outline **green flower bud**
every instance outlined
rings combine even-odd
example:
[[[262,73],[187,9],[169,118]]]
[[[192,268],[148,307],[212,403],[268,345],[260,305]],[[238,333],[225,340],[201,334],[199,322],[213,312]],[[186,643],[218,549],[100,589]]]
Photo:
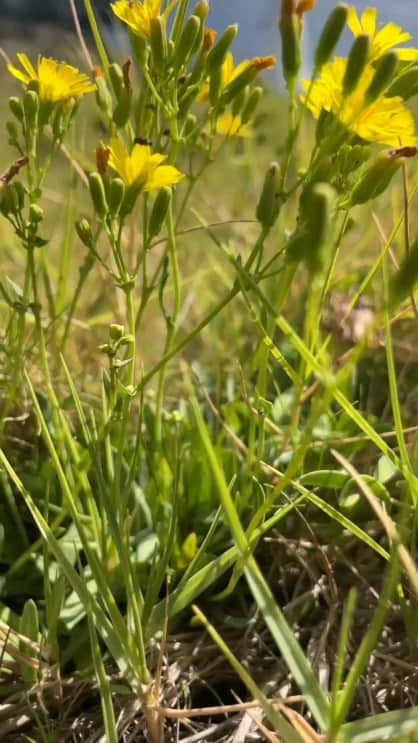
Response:
[[[255,111],[258,106],[261,99],[263,95],[263,88],[257,85],[250,93],[247,102],[244,107],[241,113],[241,119],[243,124],[248,123],[252,118]]]
[[[185,117],[190,109],[198,94],[199,90],[199,86],[195,85],[195,86],[188,87],[186,92],[181,98],[179,102],[179,113],[181,117]]]
[[[385,96],[390,97],[399,96],[406,100],[418,94],[418,65],[417,65],[402,72],[398,75],[385,92]]]
[[[238,30],[238,26],[235,24],[227,27],[227,28],[218,41],[209,52],[206,59],[206,63],[207,71],[211,74],[216,70],[218,70],[222,65],[229,49],[236,37]]]
[[[263,227],[269,229],[273,226],[279,216],[281,205],[280,195],[281,177],[280,165],[276,162],[272,162],[266,174],[262,192],[256,211],[256,215],[258,220]]]
[[[119,100],[120,96],[124,90],[124,78],[122,69],[119,64],[113,63],[108,66],[108,71],[113,90],[117,99]]]
[[[27,90],[24,95],[23,104],[24,111],[27,127],[30,129],[35,126],[37,121],[39,109],[39,100],[38,96],[36,92],[32,90]]]
[[[122,325],[118,324],[111,324],[109,327],[109,337],[111,341],[115,342],[120,341],[124,334],[124,328]]]
[[[222,71],[221,67],[216,67],[213,71],[210,77],[209,84],[209,96],[210,102],[213,107],[217,104],[221,93],[222,83]]]
[[[90,192],[94,207],[98,215],[103,218],[108,214],[108,208],[103,181],[101,175],[97,172],[92,172],[89,177],[89,182]]]
[[[26,190],[22,183],[19,181],[15,181],[13,185],[14,189],[17,199],[17,203],[19,211],[22,211],[24,207],[25,203]]]
[[[154,202],[153,208],[150,217],[148,227],[148,237],[151,241],[156,235],[158,235],[165,221],[172,198],[172,191],[168,186],[160,189]]]
[[[348,13],[348,5],[341,3],[329,15],[322,32],[314,54],[314,68],[317,73],[327,61],[328,62],[336,47],[344,30],[346,24]]]
[[[9,137],[9,142],[12,146],[18,143],[19,132],[16,123],[13,121],[7,121],[6,123],[6,127]]]
[[[209,7],[209,3],[205,0],[201,0],[197,4],[193,10],[193,15],[198,17],[201,22],[202,27],[209,13],[210,8]]]
[[[96,95],[96,99],[99,107],[101,111],[110,117],[112,109],[112,99],[106,80],[103,76],[97,76],[95,80],[97,86]]]
[[[20,99],[16,97],[10,97],[8,101],[10,109],[12,113],[20,122],[23,121],[24,111],[22,103]]]
[[[418,279],[418,238],[411,247],[409,252],[403,260],[399,269],[396,274],[392,277],[389,288],[389,302],[391,306],[398,304],[411,294],[415,289]]]
[[[293,86],[299,72],[302,63],[301,42],[301,27],[300,20],[296,13],[291,12],[282,14],[279,23],[279,28],[281,37],[282,53],[282,64],[283,74],[288,88]]]
[[[140,37],[132,32],[130,32],[130,39],[133,55],[140,69],[144,69],[147,63],[148,53],[147,45],[145,40]]]
[[[112,119],[118,128],[123,128],[126,124],[129,119],[131,111],[131,107],[132,97],[130,92],[124,89],[123,90],[118,98],[118,102],[113,114]]]
[[[91,248],[94,244],[93,232],[89,221],[87,218],[83,217],[75,223],[76,230],[79,237],[81,241],[87,248]]]
[[[372,164],[366,170],[361,176],[355,185],[348,201],[348,206],[353,206],[363,204],[375,198],[385,191],[389,185],[394,175],[401,166],[404,160],[391,151],[386,151],[379,154]]]
[[[150,25],[151,30],[150,35],[150,42],[153,62],[156,69],[160,70],[163,68],[166,61],[168,52],[167,47],[167,41],[164,22],[162,16],[156,16],[155,18],[151,18]]]
[[[111,182],[108,191],[108,203],[110,212],[114,217],[118,214],[124,199],[125,193],[125,185],[121,178],[114,178]]]
[[[346,177],[357,170],[362,165],[371,158],[372,151],[371,147],[366,145],[356,145],[352,146],[348,144],[343,144],[340,148],[337,155],[337,163],[340,174]]]
[[[369,36],[365,34],[360,34],[355,40],[352,46],[348,57],[346,69],[343,82],[343,94],[346,98],[355,90],[361,78],[369,57],[371,45],[371,41]]]
[[[31,204],[29,208],[29,220],[31,224],[37,224],[41,222],[44,218],[44,210],[37,204]]]
[[[376,64],[375,73],[373,78],[365,95],[365,100],[366,104],[372,104],[383,93],[393,80],[398,64],[398,58],[396,52],[388,52],[380,58]]]
[[[236,96],[232,102],[232,112],[233,116],[237,116],[242,112],[246,105],[247,105],[250,93],[250,86],[245,86]]]
[[[201,26],[201,20],[196,16],[192,14],[184,25],[177,43],[176,42],[173,64],[177,69],[179,69],[186,66],[195,50],[195,44],[200,34]]]
[[[290,261],[304,261],[309,271],[311,276],[316,276],[322,270],[326,249],[331,241],[335,222],[334,217],[336,206],[336,192],[328,183],[315,183],[306,195],[301,217],[301,223],[287,244],[287,254]]]
[[[258,73],[257,69],[250,64],[246,69],[241,72],[232,82],[227,85],[222,94],[222,104],[226,105],[232,102],[235,97],[241,93],[244,88],[254,80]]]
[[[15,188],[15,184],[11,184],[2,188],[2,210],[5,215],[11,214],[15,214],[19,212],[19,205],[18,196]]]

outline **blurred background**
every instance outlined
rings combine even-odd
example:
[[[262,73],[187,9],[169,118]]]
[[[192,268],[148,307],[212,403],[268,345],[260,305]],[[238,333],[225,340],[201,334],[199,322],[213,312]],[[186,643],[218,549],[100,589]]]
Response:
[[[240,33],[234,48],[235,53],[238,58],[249,56],[279,53],[279,42],[277,30],[277,21],[280,0],[211,0],[211,25],[219,31],[230,23],[238,22],[240,26]],[[2,22],[0,29],[0,43],[10,49],[10,40],[23,37],[36,42],[42,34],[43,46],[39,50],[46,54],[51,53],[56,47],[56,26],[70,30],[72,26],[71,15],[68,0],[63,0],[59,3],[54,0],[0,0],[0,10]],[[374,5],[378,7],[381,22],[392,21],[402,26],[418,39],[418,0],[374,0]],[[315,12],[306,15],[305,52],[306,65],[309,65],[313,47],[320,31],[323,20],[335,4],[335,0],[318,0]],[[110,0],[94,0],[94,5],[108,29],[109,37],[113,37],[111,16],[109,12]],[[372,4],[371,0],[354,0],[353,4],[361,11]],[[81,16],[83,4],[81,0],[76,1]],[[280,84],[278,73],[274,83]]]

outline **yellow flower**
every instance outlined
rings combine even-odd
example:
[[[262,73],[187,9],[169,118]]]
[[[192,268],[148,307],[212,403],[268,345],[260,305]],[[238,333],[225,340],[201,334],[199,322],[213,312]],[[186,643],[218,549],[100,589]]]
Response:
[[[59,62],[53,59],[42,57],[38,57],[37,70],[32,64],[26,54],[21,53],[16,55],[23,69],[23,71],[9,63],[8,68],[9,72],[17,79],[27,85],[36,83],[41,102],[52,103],[64,102],[72,98],[76,99],[86,94],[96,90],[96,84],[86,75],[82,73],[76,68],[71,66],[64,62]]]
[[[161,12],[162,6],[162,0],[118,0],[111,5],[113,13],[133,31],[137,35],[149,41],[151,30],[151,20],[161,15],[165,20],[176,4],[178,0],[173,0],[167,7],[164,12]]]
[[[253,136],[253,132],[251,128],[248,124],[243,124],[240,114],[235,116],[231,113],[227,112],[218,117],[216,124],[216,132],[221,135],[226,136],[237,136],[245,138],[249,138]]]
[[[234,55],[229,51],[226,56],[221,68],[221,86],[220,93],[243,72],[251,65],[251,60],[246,59],[235,66]],[[205,102],[209,96],[209,85],[205,84],[197,99],[200,102]]]
[[[152,155],[150,147],[146,145],[135,144],[130,153],[124,144],[118,137],[113,137],[108,148],[109,155],[108,166],[116,171],[127,187],[139,187],[147,191],[173,185],[179,182],[185,175],[173,166],[163,166],[162,163],[167,159],[166,155],[156,153]]]
[[[389,23],[379,29],[377,22],[377,8],[367,8],[360,18],[355,8],[351,7],[349,11],[347,23],[354,36],[358,36],[362,34],[370,35],[372,44],[370,61],[375,61],[388,51],[392,49],[397,53],[400,60],[405,61],[412,61],[418,59],[418,49],[410,48],[398,48],[398,45],[403,44],[411,40],[412,36],[397,25],[393,23]]]
[[[368,106],[365,105],[365,93],[374,75],[374,69],[370,64],[366,67],[360,82],[353,93],[347,99],[343,98],[343,81],[347,63],[347,59],[335,58],[332,62],[324,66],[320,77],[313,83],[306,105],[317,119],[322,109],[331,112],[354,134],[367,141],[374,142],[397,147],[415,145],[416,141],[415,124],[411,113],[405,106],[401,97],[381,97]],[[305,91],[309,90],[310,84],[307,80],[302,82]]]

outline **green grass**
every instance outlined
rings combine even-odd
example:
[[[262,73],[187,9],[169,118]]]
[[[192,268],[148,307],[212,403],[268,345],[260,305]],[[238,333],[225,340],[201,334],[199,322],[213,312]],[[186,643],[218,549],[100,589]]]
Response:
[[[94,5],[86,1],[96,45],[91,52],[104,69],[109,102],[100,108],[93,95],[82,100],[71,126],[44,128],[28,110],[35,102],[8,79],[7,92],[25,101],[26,115],[14,118],[3,98],[0,119],[14,121],[17,142],[2,153],[2,173],[22,154],[30,161],[0,186],[1,290],[0,528],[1,740],[75,740],[140,741],[185,740],[232,741],[243,739],[356,741],[413,740],[418,731],[416,602],[418,598],[416,555],[417,454],[416,435],[416,197],[418,169],[409,157],[377,197],[361,205],[351,204],[381,147],[357,149],[364,144],[332,122],[326,136],[315,144],[315,124],[296,99],[296,114],[285,98],[267,90],[252,118],[253,138],[219,137],[214,123],[225,110],[243,111],[256,82],[229,102],[216,89],[216,75],[198,44],[185,65],[168,56],[162,66],[155,40],[146,62],[133,61],[131,109],[121,123],[127,90],[117,83],[93,19]],[[156,193],[138,193],[133,209],[112,209],[113,173],[102,173],[107,210],[90,186],[96,148],[116,133],[132,145],[133,136],[145,137],[187,176],[170,193],[155,234],[151,230]],[[213,74],[212,105],[195,102],[189,112],[177,107],[195,62],[196,90]],[[189,3],[179,1],[172,39],[178,44]]]

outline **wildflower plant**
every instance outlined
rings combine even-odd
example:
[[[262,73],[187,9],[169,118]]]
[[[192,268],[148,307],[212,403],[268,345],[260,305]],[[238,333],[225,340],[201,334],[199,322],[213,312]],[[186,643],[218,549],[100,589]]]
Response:
[[[303,25],[316,0],[282,0],[279,24],[282,46],[282,70],[289,102],[286,139],[274,145],[274,157],[250,206],[255,238],[249,230],[242,256],[231,239],[220,239],[193,202],[194,195],[210,166],[222,182],[222,153],[231,145],[244,154],[253,146],[256,112],[264,93],[259,74],[276,66],[274,56],[235,61],[232,49],[239,28],[233,24],[218,36],[209,25],[209,2],[201,0],[191,8],[188,0],[117,0],[109,5],[116,21],[128,32],[132,53],[128,60],[110,61],[89,0],[84,0],[98,56],[84,72],[64,62],[42,57],[33,63],[23,52],[7,68],[23,89],[8,102],[12,116],[6,128],[17,158],[0,179],[0,211],[18,237],[25,263],[21,290],[1,281],[0,292],[8,309],[5,423],[24,389],[29,395],[48,458],[47,485],[39,498],[4,451],[0,450],[3,481],[19,495],[40,532],[46,596],[42,609],[57,678],[61,662],[61,637],[79,625],[89,637],[89,663],[100,685],[108,740],[116,740],[113,708],[101,647],[142,702],[149,741],[162,740],[161,675],[168,630],[202,593],[230,574],[221,596],[231,595],[243,576],[318,731],[330,741],[355,740],[356,723],[348,723],[354,694],[377,641],[389,603],[397,590],[401,596],[400,569],[416,589],[417,579],[406,549],[402,532],[381,519],[390,538],[385,548],[357,522],[349,506],[350,489],[358,474],[342,455],[335,479],[344,485],[340,511],[317,496],[318,472],[310,472],[308,451],[313,433],[335,404],[353,428],[360,430],[402,478],[416,504],[418,485],[406,451],[394,383],[394,362],[389,348],[388,365],[398,446],[391,447],[347,395],[351,366],[338,372],[321,319],[355,208],[382,195],[401,171],[407,189],[407,164],[418,153],[414,118],[406,102],[418,85],[417,50],[403,46],[411,37],[392,23],[380,29],[374,8],[360,16],[345,4],[337,4],[327,20],[315,51],[311,78],[301,80]],[[349,621],[344,614],[332,688],[325,693],[307,656],[253,557],[263,535],[299,508],[317,508],[388,563],[382,601],[342,683]],[[179,356],[237,300],[251,322],[254,356],[242,372],[242,399],[224,405],[233,423],[225,422],[214,404],[198,403],[194,380]],[[84,259],[73,296],[65,302],[45,268],[54,236],[45,214],[45,183],[57,159],[66,156],[85,190],[70,228],[84,248]],[[180,237],[188,232],[207,233],[225,269],[228,289],[187,333],[184,329],[185,293]],[[105,283],[107,328],[96,350],[100,372],[91,406],[66,355],[80,300],[92,272]],[[268,721],[285,741],[302,740],[300,722],[270,703],[197,607],[193,609],[262,707]],[[383,256],[385,298],[378,319],[390,335],[387,307],[410,302],[417,277],[416,247],[405,229],[406,259],[392,280]],[[283,311],[297,277],[305,287],[305,311],[300,331],[291,326]],[[71,136],[92,105],[98,120],[90,150],[82,157]],[[277,382],[272,363],[290,390],[285,434],[273,420]],[[149,367],[144,348],[150,307],[158,307],[158,359]],[[361,489],[377,512],[390,500],[384,487],[359,477]],[[10,507],[22,544],[22,565],[32,559],[32,546],[18,509]],[[347,59],[338,55],[338,45],[347,26],[355,37]],[[30,603],[21,622],[39,630],[39,616]],[[61,280],[72,269],[68,254],[60,273]],[[224,445],[226,433],[234,440],[232,450]],[[156,664],[150,651],[158,646],[160,658]],[[361,340],[352,365],[367,344]],[[71,647],[67,654],[75,661],[79,651]],[[68,391],[65,404],[59,395],[62,386]],[[179,377],[174,384],[169,375],[175,367]],[[174,405],[168,391],[183,398]],[[213,421],[223,429],[217,440]],[[39,366],[42,379],[29,372]],[[409,717],[398,726],[405,731]]]

